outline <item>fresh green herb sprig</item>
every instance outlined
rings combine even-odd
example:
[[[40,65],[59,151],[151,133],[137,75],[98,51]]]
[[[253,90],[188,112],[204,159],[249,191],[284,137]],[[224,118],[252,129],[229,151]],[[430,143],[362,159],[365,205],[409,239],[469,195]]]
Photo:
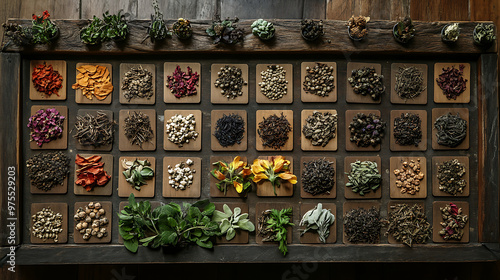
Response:
[[[121,10],[116,14],[109,14],[109,11],[106,11],[103,15],[103,22],[107,25],[106,32],[106,37],[113,40],[117,41],[126,39],[129,32],[128,25],[125,19],[125,15],[121,15]]]
[[[50,19],[50,15],[46,9],[40,17],[34,14],[32,16],[32,40],[34,44],[46,44],[51,42],[58,34],[59,30],[58,26],[53,23]]]
[[[293,210],[292,208],[280,209],[282,210],[272,209],[263,211],[262,215],[258,218],[258,234],[263,237],[263,241],[274,241],[279,242],[279,249],[281,253],[285,256],[288,252],[287,245],[287,226],[295,226],[292,222],[292,218]]]
[[[235,237],[236,233],[236,229],[245,230],[251,232],[255,231],[255,226],[248,218],[248,213],[241,213],[241,208],[235,207],[233,212],[227,204],[224,204],[223,207],[224,212],[219,211],[215,210],[212,217],[212,221],[217,222],[219,226],[221,233],[226,235],[226,240],[230,241]]]
[[[301,232],[301,236],[307,232],[311,230],[317,231],[319,238],[321,242],[326,243],[326,239],[327,239],[330,233],[329,229],[331,225],[335,222],[335,217],[329,209],[323,209],[321,203],[317,203],[319,204],[314,208],[305,213],[300,222],[299,226],[306,226],[306,228]]]
[[[121,15],[121,10],[117,15],[109,14],[109,11],[106,11],[103,15],[103,19],[94,16],[90,24],[80,30],[80,38],[83,43],[91,45],[95,45],[107,40],[113,40],[118,41],[125,40],[129,32],[128,25],[125,19],[125,15]]]
[[[170,203],[151,210],[151,205],[149,201],[142,201],[137,203],[133,194],[131,194],[128,199],[129,203],[122,211],[118,213],[119,221],[119,233],[124,240],[124,244],[127,249],[133,253],[137,252],[139,244],[156,248],[163,245],[170,246],[177,246],[183,244],[194,243],[203,248],[212,248],[213,244],[210,238],[220,234],[219,226],[216,222],[212,221],[212,216],[215,210],[215,205],[207,200],[199,201],[193,204],[183,203],[183,207],[175,203]]]
[[[163,40],[172,35],[172,33],[167,27],[163,18],[163,15],[160,10],[159,7],[157,0],[153,0],[152,4],[155,12],[155,15],[151,14],[151,22],[148,28],[148,33],[146,37],[144,38],[143,42],[148,38],[150,38],[152,42],[159,41]]]
[[[212,22],[212,25],[206,29],[206,33],[214,39],[213,43],[217,44],[221,42],[229,45],[234,44],[243,40],[243,29],[237,28],[236,24],[239,20],[238,18],[232,19],[228,18],[222,22],[219,18]]]
[[[91,45],[99,44],[100,43],[106,39],[106,35],[105,30],[106,27],[103,21],[99,18],[95,16],[94,15],[93,19],[89,25],[83,28],[80,32],[80,38],[83,43]]]

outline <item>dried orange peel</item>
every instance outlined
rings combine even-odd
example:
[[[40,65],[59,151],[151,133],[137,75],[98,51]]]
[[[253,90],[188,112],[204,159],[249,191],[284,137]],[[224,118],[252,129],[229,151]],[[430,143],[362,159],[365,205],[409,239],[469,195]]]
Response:
[[[113,86],[111,82],[111,78],[110,73],[107,67],[98,65],[83,65],[77,68],[78,73],[76,78],[77,82],[71,86],[74,89],[81,89],[84,96],[89,99],[92,100],[94,96],[99,100],[104,100],[113,90]]]

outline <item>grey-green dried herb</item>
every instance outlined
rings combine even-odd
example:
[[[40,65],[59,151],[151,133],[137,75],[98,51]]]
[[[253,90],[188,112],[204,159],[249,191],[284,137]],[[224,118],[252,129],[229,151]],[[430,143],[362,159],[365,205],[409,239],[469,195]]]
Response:
[[[426,89],[426,85],[424,83],[424,79],[423,72],[417,68],[413,66],[405,67],[399,67],[398,71],[396,75],[395,90],[399,97],[406,99],[413,99],[417,97]]]
[[[375,101],[380,99],[382,94],[385,92],[385,87],[383,84],[383,80],[384,76],[377,74],[374,67],[362,67],[364,68],[356,69],[352,70],[351,75],[352,76],[347,79],[352,88],[355,94],[360,94],[364,96],[368,95]]]
[[[407,204],[398,204],[390,206],[391,211],[388,214],[388,228],[385,235],[391,235],[395,240],[404,244],[410,247],[414,244],[421,244],[426,243],[427,240],[431,238],[432,232],[432,228],[426,217],[422,206],[415,204],[411,206]]]
[[[122,162],[122,168],[126,170],[121,173],[125,176],[127,182],[133,186],[133,188],[139,191],[141,190],[141,186],[147,184],[146,180],[151,180],[154,176],[154,171],[151,167],[151,163],[147,160],[140,160],[136,159],[132,161],[125,159]]]
[[[463,214],[462,208],[458,208],[456,204],[452,203],[448,203],[445,207],[440,207],[440,211],[442,215],[443,222],[440,222],[440,224],[443,228],[439,231],[439,235],[445,240],[461,240],[465,232],[464,231],[465,226],[468,221],[468,216]]]
[[[308,116],[302,129],[302,133],[304,134],[305,138],[311,140],[311,144],[314,146],[320,146],[325,147],[332,139],[336,137],[337,114],[333,114],[329,112],[322,113],[315,110],[312,115]]]
[[[248,219],[249,213],[241,213],[241,208],[235,207],[233,212],[227,204],[223,204],[223,212],[215,210],[212,217],[212,221],[218,223],[221,234],[224,235],[225,233],[226,240],[230,241],[234,238],[236,234],[236,230],[243,230],[251,232],[255,231],[255,225]]]
[[[133,67],[128,71],[126,72],[122,82],[122,88],[124,96],[129,103],[133,98],[145,99],[150,100],[154,93],[153,86],[153,75],[149,70],[145,69],[141,65],[138,67]]]
[[[473,34],[473,38],[475,42],[481,45],[487,45],[492,43],[496,38],[495,32],[495,28],[494,24],[480,23],[478,23],[475,27]]]
[[[363,196],[368,193],[372,191],[374,192],[380,187],[382,179],[376,162],[368,161],[361,162],[358,160],[350,164],[351,168],[350,172],[347,173],[349,182],[346,185],[346,187],[350,187],[353,192]]]
[[[463,178],[466,172],[465,166],[456,159],[452,159],[444,162],[438,166],[437,170],[438,172],[437,176],[439,184],[439,190],[440,190],[449,194],[454,195],[459,193],[463,193],[464,189],[466,186],[466,182]]]
[[[28,176],[32,185],[41,190],[48,191],[57,186],[58,185],[64,185],[64,179],[69,176],[70,159],[67,155],[59,151],[60,152],[55,152],[41,153],[32,157],[26,161]]]
[[[305,234],[305,233],[309,231],[314,230],[318,233],[320,241],[326,244],[326,240],[330,233],[329,229],[331,225],[335,222],[335,216],[331,213],[330,209],[323,209],[321,203],[317,203],[319,204],[314,208],[306,212],[303,216],[300,222],[299,226],[305,226],[306,228],[301,232],[301,236]]]
[[[449,24],[444,27],[444,31],[442,35],[442,38],[444,41],[455,42],[458,40],[460,32],[459,25],[458,23],[451,23],[453,24]]]

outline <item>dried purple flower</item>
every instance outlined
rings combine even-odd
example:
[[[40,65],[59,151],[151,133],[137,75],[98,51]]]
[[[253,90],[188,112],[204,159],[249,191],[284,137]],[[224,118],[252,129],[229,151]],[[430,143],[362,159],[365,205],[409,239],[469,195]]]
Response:
[[[436,80],[438,85],[442,89],[444,94],[446,95],[447,99],[452,99],[456,100],[456,98],[466,90],[466,85],[467,79],[463,79],[463,71],[465,67],[463,64],[459,64],[459,70],[453,67],[442,68],[443,71]]]
[[[45,110],[43,108],[30,117],[27,127],[30,128],[30,133],[31,141],[35,141],[40,148],[44,144],[42,143],[47,143],[58,138],[62,136],[63,129],[62,125],[65,117],[61,115],[59,111],[54,108],[50,108]]]

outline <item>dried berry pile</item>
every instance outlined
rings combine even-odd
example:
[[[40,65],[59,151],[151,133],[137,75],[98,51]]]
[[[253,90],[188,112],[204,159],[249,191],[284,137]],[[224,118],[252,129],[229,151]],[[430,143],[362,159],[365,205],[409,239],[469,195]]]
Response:
[[[105,145],[109,145],[113,143],[113,138],[115,121],[109,118],[105,113],[101,111],[97,111],[97,115],[95,118],[92,114],[78,115],[76,116],[76,120],[74,128],[76,129],[75,134],[72,136],[78,141],[79,145],[88,146],[100,147]]]
[[[308,66],[306,68],[306,73],[303,84],[303,88],[306,93],[312,94],[324,97],[328,97],[330,93],[332,93],[335,87],[335,81],[334,72],[335,68],[322,63],[316,63],[317,65],[312,68]]]
[[[424,179],[424,174],[422,171],[420,164],[420,159],[417,159],[417,161],[411,159],[409,162],[405,161],[402,164],[402,168],[393,170],[396,177],[395,184],[396,182],[396,187],[401,189],[401,193],[403,194],[407,193],[413,195],[420,191],[420,181]]]
[[[311,144],[314,146],[320,146],[325,147],[332,139],[336,137],[337,115],[329,112],[321,113],[315,110],[312,115],[308,116],[302,129],[302,132],[307,139],[311,140]]]
[[[323,193],[329,194],[333,187],[335,183],[335,168],[333,163],[323,158],[324,159],[317,159],[305,162],[304,163],[304,169],[303,169],[301,181],[303,189],[308,193],[314,195],[325,194]]]
[[[242,96],[243,92],[243,86],[247,86],[247,81],[244,81],[242,74],[242,70],[235,66],[229,66],[225,66],[220,68],[219,72],[217,73],[218,77],[214,84],[215,87],[221,89],[220,93],[224,96],[229,99],[233,99],[239,96]]]
[[[313,40],[323,35],[324,35],[323,26],[323,21],[319,19],[318,23],[313,20],[305,19],[301,21],[301,30],[302,36],[308,40]]]
[[[142,143],[151,142],[154,136],[150,121],[149,116],[141,112],[133,111],[131,114],[130,111],[124,121],[124,127],[125,135],[132,145],[137,145],[142,147]]]
[[[32,157],[26,161],[27,172],[31,185],[32,185],[41,190],[48,191],[58,185],[63,185],[65,179],[69,174],[69,166],[70,158],[61,152],[49,152],[47,153],[41,153]]]
[[[84,207],[79,207],[74,215],[74,219],[77,223],[75,227],[76,231],[83,235],[83,240],[90,240],[94,236],[100,240],[108,235],[108,228],[109,221],[107,217],[105,217],[106,211],[99,202],[90,202]]]
[[[94,155],[86,158],[81,156],[77,153],[75,163],[77,166],[76,175],[77,179],[75,183],[77,185],[84,187],[87,192],[91,191],[96,187],[102,187],[106,185],[112,177],[104,170],[104,162],[101,162],[102,157]]]
[[[180,98],[188,96],[197,95],[197,87],[199,83],[199,74],[196,72],[193,73],[191,67],[187,66],[187,72],[183,72],[178,64],[175,70],[172,75],[167,77],[167,86],[171,91],[171,92],[176,98]]]
[[[360,94],[364,96],[369,96],[376,101],[380,99],[382,94],[385,92],[385,87],[383,84],[383,75],[379,75],[373,67],[363,67],[363,68],[352,70],[351,77],[348,78],[348,83],[352,86],[354,94]]]
[[[269,65],[266,70],[260,73],[262,81],[258,84],[261,90],[261,94],[272,100],[277,100],[281,98],[288,93],[287,90],[288,90],[287,86],[289,82],[286,79],[286,70],[282,66],[278,65]]]
[[[153,95],[154,92],[153,87],[153,76],[150,71],[139,66],[139,68],[133,67],[125,73],[122,83],[122,88],[124,96],[128,102],[135,98],[143,99],[144,98],[149,100]]]
[[[344,229],[344,233],[346,237],[348,242],[353,243],[367,243],[372,244],[380,242],[380,232],[383,225],[380,215],[380,211],[374,207],[367,210],[363,208],[352,209],[345,214],[343,220]]]
[[[442,69],[442,72],[436,80],[436,81],[439,86],[443,91],[447,98],[448,99],[452,99],[456,100],[456,98],[462,94],[466,89],[467,79],[463,79],[463,72],[465,67],[463,64],[459,64],[459,69],[454,68],[454,66],[445,68]]]
[[[35,141],[40,148],[43,144],[62,137],[64,127],[63,126],[65,116],[61,115],[57,109],[53,108],[49,108],[47,109],[42,109],[36,112],[34,115],[30,116],[27,127],[30,128],[30,141]]]
[[[43,93],[48,96],[50,96],[53,94],[59,96],[58,92],[62,87],[63,78],[61,74],[56,70],[54,70],[52,65],[48,65],[46,63],[40,64],[35,66],[32,75],[32,81],[34,86],[37,91]]]
[[[439,231],[439,235],[445,240],[461,240],[464,234],[464,230],[465,226],[468,221],[468,216],[463,214],[462,208],[458,208],[454,203],[449,203],[444,207],[440,207],[440,211],[442,215],[442,219],[443,221],[439,223],[443,228]]]
[[[262,140],[263,146],[276,149],[279,149],[285,145],[289,138],[289,133],[292,129],[290,124],[282,112],[280,118],[275,114],[263,119],[263,121],[258,124],[258,134]]]
[[[367,147],[372,146],[374,147],[381,143],[381,139],[383,138],[386,125],[386,123],[381,120],[380,116],[371,113],[367,115],[363,113],[357,113],[353,120],[349,125],[350,135],[351,133],[350,141],[354,143],[359,147]]]
[[[396,117],[394,120],[394,129],[393,133],[395,140],[396,144],[404,146],[415,145],[413,146],[418,146],[422,139],[421,120],[418,114],[408,113],[402,113],[400,117]]]
[[[235,144],[240,144],[244,136],[245,128],[245,123],[243,119],[240,115],[234,114],[230,114],[228,115],[224,114],[221,118],[217,120],[214,135],[220,145],[224,147],[232,146]]]
[[[461,144],[465,139],[467,135],[467,121],[461,118],[459,114],[455,115],[448,113],[437,118],[434,124],[434,128],[438,131],[436,132],[437,140],[437,144],[453,148]]]
[[[466,167],[456,159],[445,161],[437,167],[437,176],[439,184],[439,190],[440,190],[449,194],[454,195],[459,193],[463,193],[463,191],[466,186],[466,182],[463,178],[466,172]]]
[[[110,95],[113,90],[113,86],[111,82],[111,76],[109,71],[107,67],[98,65],[83,65],[77,68],[78,73],[76,78],[77,82],[71,86],[74,90],[81,89],[83,94],[87,99],[92,100],[94,96],[99,100],[104,100]]]

